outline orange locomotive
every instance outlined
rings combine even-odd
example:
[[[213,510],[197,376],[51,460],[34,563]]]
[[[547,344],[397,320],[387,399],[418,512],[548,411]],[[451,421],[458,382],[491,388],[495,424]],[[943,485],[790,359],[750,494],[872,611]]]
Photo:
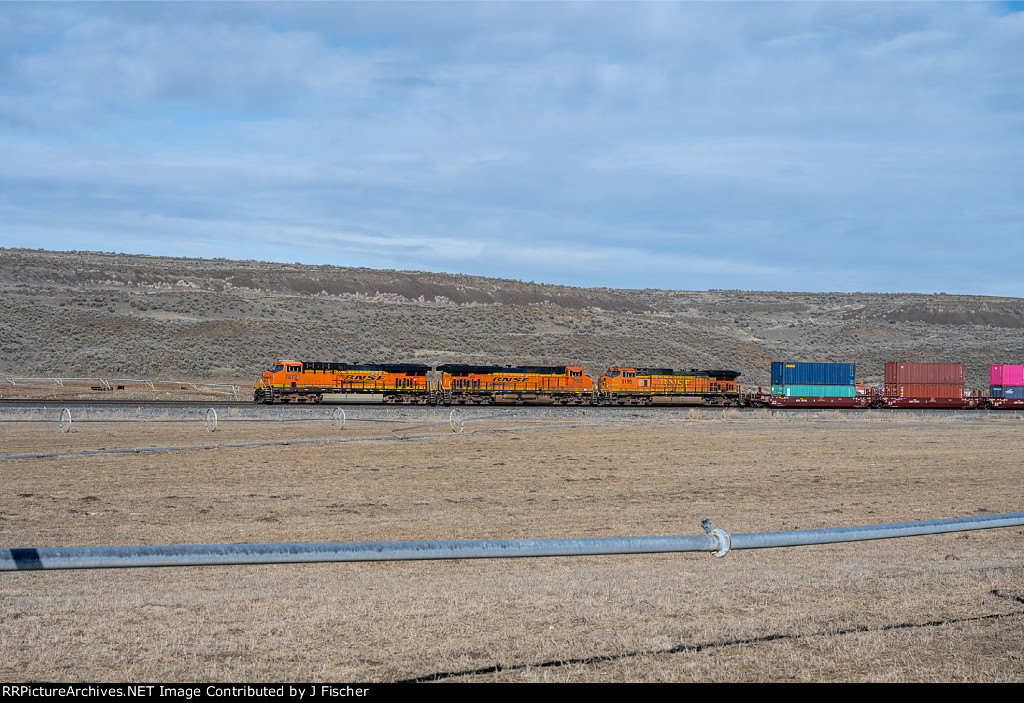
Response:
[[[320,362],[285,361],[276,361],[270,370],[264,370],[255,382],[254,401],[258,403],[322,402],[324,394],[380,394],[384,403],[428,404],[436,401],[433,388],[428,378],[429,366],[417,364],[355,364]]]
[[[440,387],[442,404],[488,404],[507,403],[522,404],[527,402],[551,404],[593,404],[595,397],[593,380],[578,366],[508,366],[448,364],[436,367],[441,374]]]
[[[605,405],[650,405],[654,404],[713,405],[740,405],[742,401],[739,384],[736,379],[741,373],[727,370],[700,371],[696,369],[686,372],[660,368],[611,367],[598,381],[598,403]]]
[[[445,364],[433,369],[423,364],[359,364],[288,361],[278,361],[255,380],[254,399],[256,403],[322,402],[325,394],[377,394],[383,403],[459,405],[472,404],[630,405],[672,404],[677,405],[740,405],[739,372],[725,370],[680,372],[669,369],[613,367],[595,384],[580,366],[516,366]]]

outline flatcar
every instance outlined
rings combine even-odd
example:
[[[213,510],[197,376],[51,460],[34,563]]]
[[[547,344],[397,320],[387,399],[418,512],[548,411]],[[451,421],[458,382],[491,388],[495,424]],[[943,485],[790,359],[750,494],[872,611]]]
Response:
[[[595,403],[594,384],[580,366],[507,366],[485,365],[446,364],[437,367],[437,371],[441,374],[439,402],[443,404],[558,404],[589,405]]]
[[[270,369],[264,370],[255,381],[254,398],[255,403],[322,402],[324,394],[380,395],[382,403],[425,404],[435,402],[435,390],[428,376],[432,367],[419,364],[357,364],[279,360]]]
[[[684,405],[741,405],[743,401],[737,379],[741,372],[726,370],[715,370],[701,371],[694,368],[688,372],[664,368],[612,367],[599,378],[597,398],[600,405],[646,405],[661,404]]]

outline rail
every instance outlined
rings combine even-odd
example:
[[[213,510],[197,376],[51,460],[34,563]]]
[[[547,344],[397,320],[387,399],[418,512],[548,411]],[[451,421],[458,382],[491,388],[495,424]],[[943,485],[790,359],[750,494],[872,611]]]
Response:
[[[780,532],[731,534],[721,529],[712,529],[708,519],[701,520],[705,535],[599,538],[442,541],[299,543],[28,548],[0,549],[0,571],[271,564],[323,562],[346,562],[556,557],[687,552],[709,552],[719,557],[738,550],[806,546],[904,537],[1024,525],[1024,512],[902,523]]]

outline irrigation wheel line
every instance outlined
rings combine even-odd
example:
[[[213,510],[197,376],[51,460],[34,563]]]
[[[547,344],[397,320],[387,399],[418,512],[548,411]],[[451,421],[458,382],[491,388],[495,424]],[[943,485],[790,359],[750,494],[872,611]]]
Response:
[[[482,416],[462,417],[459,409],[453,409],[450,413],[448,420],[392,430],[392,432],[399,432],[438,426],[449,424],[453,433],[461,433],[464,429],[464,423],[467,421],[499,418],[506,419],[519,419],[518,413],[497,414]]]
[[[690,552],[709,552],[718,558],[737,550],[817,545],[926,535],[1024,525],[1024,512],[902,523],[781,532],[738,534],[732,535],[719,528],[703,535],[644,537],[438,541],[230,544],[212,545],[155,545],[0,549],[0,571],[187,566],[213,566],[329,562],[406,561],[463,559],[560,557]],[[705,519],[701,524],[707,531],[711,523]]]
[[[395,423],[402,422],[401,420],[381,418],[347,418],[345,411],[341,408],[336,408],[330,417],[295,418],[260,418],[230,417],[220,418],[215,408],[209,408],[201,418],[207,431],[212,432],[216,430],[220,423],[231,422],[260,423],[294,423],[331,422],[335,429],[343,430],[348,422]],[[184,417],[178,418],[143,417],[139,418],[108,418],[78,419],[73,422],[96,424],[147,424],[194,423],[196,419]],[[71,411],[67,408],[63,408],[58,417],[58,428],[61,433],[71,432],[72,422]],[[0,423],[24,424],[49,423],[53,420],[36,418],[26,418],[24,419],[0,419]],[[435,424],[448,424],[444,422]]]
[[[145,447],[38,453],[0,456],[0,461],[10,460],[117,454],[130,454],[201,450],[230,449],[262,447],[369,441],[399,441],[451,437],[451,434],[425,434],[423,435],[396,435],[336,438],[323,438],[303,440],[284,440],[214,445]],[[589,423],[579,424],[482,429],[467,432],[459,436],[479,434],[535,430],[589,427],[621,427],[622,423]]]
[[[461,415],[461,413],[457,415],[458,410],[451,410],[449,418],[449,424],[453,433],[457,433],[461,434],[464,430],[464,420]]]

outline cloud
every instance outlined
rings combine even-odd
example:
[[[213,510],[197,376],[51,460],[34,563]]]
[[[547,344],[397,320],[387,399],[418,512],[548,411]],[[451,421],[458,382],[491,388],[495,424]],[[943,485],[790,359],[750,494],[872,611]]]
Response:
[[[171,4],[7,5],[0,31],[0,244],[110,249],[135,240],[166,253],[226,252],[218,255],[444,270],[593,285],[671,287],[687,266],[697,284],[719,288],[849,287],[863,289],[951,290],[951,276],[967,291],[1024,291],[1018,277],[993,275],[990,251],[1020,259],[1024,175],[1021,85],[1024,72],[1024,15],[987,4],[761,3],[542,4],[510,3]]]

